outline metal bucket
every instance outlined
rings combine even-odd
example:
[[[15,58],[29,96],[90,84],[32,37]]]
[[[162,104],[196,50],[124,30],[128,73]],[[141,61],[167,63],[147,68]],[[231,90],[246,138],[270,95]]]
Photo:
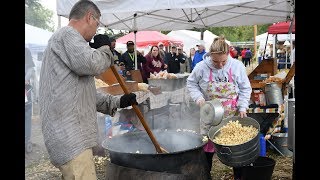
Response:
[[[209,101],[205,101],[207,102],[200,108],[200,115],[201,119],[205,122],[212,122],[210,123],[214,126],[218,125],[222,121],[224,113],[224,109],[223,106],[219,100],[213,100]]]
[[[293,143],[294,145],[295,133],[295,98],[291,98],[293,99],[288,99],[288,149],[291,151],[293,151],[294,148]]]
[[[244,126],[249,126],[251,125],[256,128],[260,131],[260,126],[258,122],[252,118],[248,117],[241,118],[238,116],[234,116],[234,117],[223,119],[221,123],[217,126],[212,126],[209,131],[208,134],[210,140],[213,141],[214,147],[218,157],[220,161],[224,164],[228,166],[235,167],[240,167],[248,165],[256,160],[259,156],[260,152],[260,148],[259,133],[252,139],[242,144],[229,146],[227,145],[221,145],[214,142],[213,140],[220,132],[220,128],[225,125],[230,121],[234,121],[239,120],[239,124],[240,123]]]
[[[161,87],[161,90],[164,91],[174,91],[182,88],[186,86],[185,85],[184,78],[168,79],[152,79],[148,78],[148,84],[154,86]]]
[[[288,133],[274,133],[272,136],[271,141],[278,150],[285,156],[290,157],[292,156],[292,152],[288,149],[288,145],[287,141],[288,137]]]
[[[282,90],[278,83],[267,83],[265,87],[265,91],[266,101],[267,105],[273,104],[277,104],[279,105],[283,104],[283,99]]]

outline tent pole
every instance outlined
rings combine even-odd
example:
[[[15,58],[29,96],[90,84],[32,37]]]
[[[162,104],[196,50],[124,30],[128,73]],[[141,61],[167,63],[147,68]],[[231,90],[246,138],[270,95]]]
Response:
[[[293,25],[294,21],[293,23],[294,19],[294,15],[293,15],[290,25],[289,29],[290,37],[290,61],[291,67],[293,65],[293,61],[292,57],[293,53],[292,52],[293,49],[292,44],[293,46],[292,37],[292,31]]]
[[[277,33],[274,37],[273,46],[273,58],[276,58],[276,49],[277,37]]]
[[[292,61],[293,61],[292,57],[293,53],[292,51],[293,49],[292,45],[293,47],[292,37],[292,33],[290,33],[290,63],[292,67],[293,63]]]
[[[257,57],[257,44],[256,40],[257,32],[257,25],[254,25],[254,57],[258,58]]]
[[[136,23],[136,19],[137,13],[135,13],[134,16],[134,48],[135,62],[135,70],[137,70],[138,69],[137,62],[138,64],[137,59],[137,52],[136,37],[137,30],[136,26],[137,28]]]
[[[137,67],[137,52],[136,39],[136,35],[137,31],[134,31],[134,48],[135,62],[135,70],[139,69]]]
[[[287,63],[288,65],[287,61],[287,57],[288,55],[287,51],[288,49],[286,45],[286,57],[285,64],[285,68],[286,70],[288,68]]]
[[[265,58],[266,49],[268,38],[269,33],[267,33],[267,36],[264,50],[263,57],[263,61]]]

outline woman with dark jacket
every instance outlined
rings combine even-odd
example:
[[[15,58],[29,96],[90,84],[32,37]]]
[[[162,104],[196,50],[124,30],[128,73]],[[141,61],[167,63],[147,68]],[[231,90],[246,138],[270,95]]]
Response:
[[[163,70],[167,69],[167,65],[164,63],[163,59],[161,59],[159,51],[159,48],[156,46],[152,46],[149,52],[145,57],[146,58],[146,62],[147,63],[143,64],[143,78],[145,83],[147,83],[147,79],[150,78],[150,73],[159,72],[162,70]]]
[[[187,67],[187,72],[190,73],[191,73],[191,68],[193,59],[196,51],[195,48],[190,48],[189,58],[188,56],[187,61],[186,63],[190,63],[189,64]]]

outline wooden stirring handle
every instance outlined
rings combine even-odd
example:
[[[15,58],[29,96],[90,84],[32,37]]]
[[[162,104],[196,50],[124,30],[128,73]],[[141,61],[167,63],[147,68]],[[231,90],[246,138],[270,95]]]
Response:
[[[168,153],[169,152],[160,147],[149,127],[145,121],[143,116],[140,110],[137,105],[133,104],[132,106],[135,112],[139,118],[142,124],[150,138],[155,147],[157,152],[159,153],[163,153],[164,152]],[[114,66],[112,64],[111,69],[119,83],[125,94],[129,94],[130,93],[126,86],[125,82],[123,80],[118,73]]]

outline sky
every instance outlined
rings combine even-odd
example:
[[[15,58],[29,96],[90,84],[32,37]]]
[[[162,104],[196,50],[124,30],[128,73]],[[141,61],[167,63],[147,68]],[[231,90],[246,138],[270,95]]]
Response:
[[[53,11],[53,18],[55,30],[57,30],[58,26],[58,17],[56,9],[56,0],[40,0],[39,2],[45,7]],[[69,22],[67,18],[61,16],[61,27],[66,26],[68,23]],[[98,31],[100,32],[98,33],[104,33],[104,30],[102,29]],[[115,30],[114,30],[115,33],[119,32]]]
[[[55,31],[57,29],[58,25],[58,17],[56,9],[56,0],[40,0],[40,3],[45,7],[53,11],[53,19],[55,27]],[[61,17],[61,27],[66,26],[68,23],[68,19],[63,17]]]

